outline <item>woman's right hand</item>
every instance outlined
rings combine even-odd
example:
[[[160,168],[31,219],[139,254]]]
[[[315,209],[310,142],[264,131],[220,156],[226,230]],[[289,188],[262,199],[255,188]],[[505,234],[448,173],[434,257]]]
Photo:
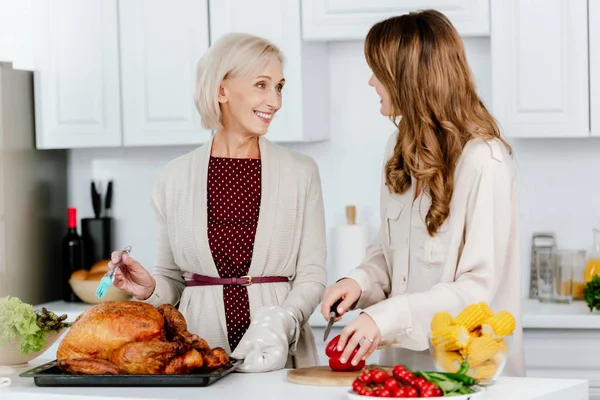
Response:
[[[340,298],[344,300],[339,305],[337,311],[339,315],[336,319],[336,321],[340,319],[343,314],[360,298],[362,291],[359,285],[355,280],[349,278],[345,278],[326,289],[323,295],[323,298],[321,310],[323,317],[328,321],[331,310],[331,306]]]
[[[115,274],[114,284],[117,288],[122,290],[140,300],[144,300],[150,297],[154,291],[156,285],[156,281],[153,277],[139,262],[132,258],[128,254],[118,251],[114,251],[111,256],[111,260],[108,264],[109,269],[113,269],[118,265],[120,257],[122,253],[122,264]]]

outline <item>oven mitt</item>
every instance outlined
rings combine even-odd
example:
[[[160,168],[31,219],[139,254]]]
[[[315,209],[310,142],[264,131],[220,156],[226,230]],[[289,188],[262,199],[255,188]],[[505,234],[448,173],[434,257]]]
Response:
[[[279,306],[266,306],[258,309],[252,322],[231,356],[233,358],[244,361],[236,370],[240,372],[266,372],[284,368],[287,362],[289,345],[294,340],[297,327],[297,322],[292,313]]]

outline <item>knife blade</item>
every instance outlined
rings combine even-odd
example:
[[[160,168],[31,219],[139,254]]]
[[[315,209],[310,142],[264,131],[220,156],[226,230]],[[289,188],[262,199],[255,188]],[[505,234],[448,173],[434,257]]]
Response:
[[[328,337],[334,323],[335,318],[339,315],[337,311],[337,309],[339,305],[342,301],[341,297],[332,305],[330,309],[329,320],[324,333],[323,341],[326,341]]]
[[[112,217],[112,204],[113,186],[113,182],[114,181],[110,180],[107,186],[107,190],[105,200],[105,217],[109,217],[108,218]]]
[[[94,215],[96,219],[100,217],[101,209],[101,200],[100,195],[96,188],[95,182],[93,180],[91,183],[91,192],[92,204]]]

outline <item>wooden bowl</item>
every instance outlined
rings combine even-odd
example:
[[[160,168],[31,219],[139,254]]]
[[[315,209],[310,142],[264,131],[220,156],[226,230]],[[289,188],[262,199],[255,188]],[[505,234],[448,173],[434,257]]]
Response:
[[[102,299],[98,299],[96,295],[96,291],[100,282],[99,280],[76,280],[70,279],[69,283],[74,293],[84,302],[90,304],[97,304],[109,301],[128,301],[131,297],[129,294],[117,288],[113,284]]]

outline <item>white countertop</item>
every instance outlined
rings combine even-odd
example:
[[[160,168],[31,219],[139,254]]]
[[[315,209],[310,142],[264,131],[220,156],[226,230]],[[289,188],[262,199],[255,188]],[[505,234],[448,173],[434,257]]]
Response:
[[[32,378],[20,378],[18,374],[50,360],[41,358],[30,363],[29,367],[19,369],[11,376],[12,386],[0,389],[0,400],[69,400],[84,399],[105,400],[138,399],[179,399],[186,400],[200,398],[242,398],[252,400],[261,400],[268,398],[292,400],[345,399],[350,388],[296,385],[287,381],[287,370],[281,370],[268,373],[254,374],[234,373],[207,387],[178,388],[164,387],[36,387]],[[497,383],[489,387],[477,400],[523,400],[527,399],[548,400],[589,400],[588,380],[574,380],[527,378],[500,378]]]
[[[587,304],[583,301],[577,301],[570,304],[556,304],[540,303],[539,301],[530,299],[523,299],[523,325],[525,329],[600,329],[600,312],[596,311],[590,312]],[[59,314],[66,313],[68,317],[67,321],[73,321],[79,314],[88,309],[92,305],[81,303],[68,303],[61,301],[57,301],[36,306],[37,309],[46,306],[50,310]],[[320,314],[320,307],[319,305],[310,318],[308,323],[313,327],[326,327],[326,322]],[[359,313],[359,311],[352,311],[346,314],[344,318],[336,323],[336,327],[345,326],[349,321],[353,321]]]

